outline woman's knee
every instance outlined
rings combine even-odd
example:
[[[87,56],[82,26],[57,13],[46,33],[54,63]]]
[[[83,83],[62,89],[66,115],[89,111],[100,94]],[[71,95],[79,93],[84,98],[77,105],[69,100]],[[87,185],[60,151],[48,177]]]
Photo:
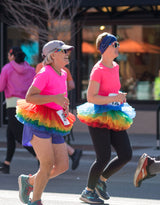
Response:
[[[52,170],[54,165],[53,166],[53,161],[48,161],[44,162],[40,162],[40,171],[43,171],[44,170],[47,174],[49,177],[51,170]]]
[[[103,158],[97,158],[95,163],[100,167],[102,167],[104,169],[110,160],[111,156],[112,155],[107,155],[106,157],[104,154]]]
[[[57,168],[59,170],[60,174],[61,174],[65,172],[69,169],[69,163],[70,162],[66,161],[65,162],[57,164],[56,166],[55,164],[55,168]]]
[[[60,162],[59,164],[55,164],[52,169],[50,173],[50,178],[54,178],[56,174],[56,176],[57,176],[65,172],[69,169],[69,163],[63,163],[61,164]]]
[[[132,158],[132,150],[129,150],[121,156],[121,160],[125,163],[129,162]]]
[[[130,161],[132,158],[132,150],[131,148],[129,152],[128,150],[127,156],[127,160]]]

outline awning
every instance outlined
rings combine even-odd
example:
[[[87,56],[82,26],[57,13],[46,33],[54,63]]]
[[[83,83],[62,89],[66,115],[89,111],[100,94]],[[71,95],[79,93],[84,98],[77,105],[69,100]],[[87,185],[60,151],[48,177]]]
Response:
[[[131,1],[127,0],[97,0],[99,1],[95,0],[85,0],[87,1],[82,0],[81,2],[80,0],[80,7],[93,7],[94,4],[94,7],[101,7],[105,6],[109,7],[126,6],[147,6],[156,5],[160,5],[160,4],[159,0],[133,0],[135,1],[129,0]],[[77,1],[79,0],[75,0],[75,2]]]
[[[95,47],[91,44],[87,42],[83,42],[82,45],[82,52],[84,53],[88,53],[92,54],[96,52],[97,51]]]
[[[126,53],[158,53],[156,54],[160,53],[160,47],[158,46],[143,42],[138,42],[131,39],[127,39],[123,41],[118,42],[120,43],[120,45],[119,52]]]

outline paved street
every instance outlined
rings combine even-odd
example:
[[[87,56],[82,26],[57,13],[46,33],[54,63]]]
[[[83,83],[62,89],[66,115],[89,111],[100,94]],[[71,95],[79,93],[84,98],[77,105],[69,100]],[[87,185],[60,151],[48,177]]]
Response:
[[[76,205],[80,205],[85,204],[85,203],[78,201],[79,195],[75,194],[65,194],[53,193],[55,194],[49,193],[44,193],[43,197],[45,204],[46,205],[61,205],[63,204],[68,205],[72,205],[72,204]],[[104,204],[106,205],[136,205],[157,205],[159,204],[159,200],[141,199],[131,198],[117,197],[113,197]],[[18,196],[18,192],[16,191],[1,191],[0,196],[0,204],[7,205],[12,205],[14,204],[19,205],[23,204],[18,200],[17,194]]]
[[[155,205],[160,204],[160,175],[145,181],[140,188],[135,188],[132,183],[133,179],[134,170],[135,170],[138,158],[137,156],[134,156],[132,161],[127,164],[126,166],[113,176],[112,176],[108,182],[108,190],[112,198],[104,203],[110,205],[139,205]],[[53,204],[57,205],[62,204],[69,205],[74,204],[76,205],[85,204],[79,200],[79,197],[81,192],[85,186],[88,172],[90,165],[94,159],[94,153],[85,151],[81,160],[79,167],[74,171],[70,169],[65,173],[58,177],[54,179],[50,180],[43,195],[44,205],[49,205]],[[17,180],[18,176],[22,173],[27,174],[31,173],[32,174],[36,171],[37,167],[37,162],[30,154],[23,150],[18,149],[13,160],[11,170],[11,174],[7,175],[3,174],[0,174],[0,205],[9,205],[14,204],[18,205],[22,204],[18,198],[18,187]],[[0,151],[1,159],[4,155],[5,151]],[[112,157],[114,154],[112,152]]]
[[[160,175],[145,181],[140,188],[135,188],[133,185],[133,178],[134,172],[136,168],[138,159],[143,152],[145,152],[153,156],[160,156],[160,150],[156,150],[156,145],[155,134],[151,132],[153,125],[146,121],[146,125],[150,132],[148,133],[144,132],[138,133],[134,128],[129,132],[131,143],[133,147],[133,157],[131,161],[123,168],[109,179],[107,184],[108,190],[111,196],[109,200],[104,203],[108,205],[156,205],[160,204]],[[77,123],[74,128],[74,136],[75,140],[72,142],[73,146],[83,148],[83,155],[81,159],[79,167],[74,171],[71,170],[71,168],[65,173],[58,177],[49,181],[42,198],[44,205],[81,205],[86,204],[79,200],[79,197],[86,184],[88,172],[90,166],[94,159],[94,153],[91,141],[89,136],[88,131],[84,125]],[[27,174],[31,173],[32,174],[37,170],[38,166],[37,161],[24,149],[19,146],[16,150],[11,166],[10,175],[0,174],[0,205],[19,205],[23,204],[19,201],[18,194],[18,186],[17,179],[19,175],[23,173]],[[6,150],[5,141],[5,137],[6,127],[2,127],[0,130],[0,161],[4,160]],[[112,157],[115,155],[114,150],[112,152]],[[145,118],[148,119],[146,115],[145,114]],[[70,168],[71,166],[71,160],[70,162]],[[143,120],[139,119],[141,121]]]

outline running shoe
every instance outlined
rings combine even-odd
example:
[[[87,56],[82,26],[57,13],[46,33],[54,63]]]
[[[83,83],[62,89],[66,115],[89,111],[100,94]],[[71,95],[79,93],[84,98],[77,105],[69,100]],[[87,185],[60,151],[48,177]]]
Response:
[[[140,187],[141,184],[143,180],[147,179],[148,178],[154,177],[156,175],[151,175],[149,172],[149,167],[154,161],[154,159],[150,158],[145,152],[140,158],[138,162],[138,163],[134,176],[134,180],[133,182],[135,187]]]
[[[4,173],[5,174],[9,174],[10,172],[10,166],[4,163],[5,162],[1,163],[0,161],[0,172]]]
[[[41,201],[42,200],[38,200],[34,202],[29,201],[28,204],[29,205],[43,205]]]
[[[93,191],[89,191],[85,189],[85,191],[84,189],[81,195],[80,200],[84,201],[84,202],[92,204],[103,204],[104,202],[104,201],[100,199],[98,195],[97,195],[95,191],[91,192]]]
[[[109,192],[108,194],[107,189],[106,182],[104,182],[99,179],[96,185],[95,189],[99,197],[105,200],[108,200],[110,197]]]
[[[33,186],[28,183],[29,176],[27,175],[21,175],[18,177],[19,191],[19,197],[22,203],[27,204],[29,202],[29,198],[30,194],[33,190]]]
[[[80,159],[82,155],[82,150],[76,149],[75,148],[75,153],[74,151],[73,155],[70,156],[70,157],[72,161],[72,170],[74,170],[78,167]]]

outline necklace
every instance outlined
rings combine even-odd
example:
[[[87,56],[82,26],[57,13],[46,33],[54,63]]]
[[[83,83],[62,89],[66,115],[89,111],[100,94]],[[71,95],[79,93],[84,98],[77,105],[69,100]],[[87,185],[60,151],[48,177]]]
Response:
[[[61,71],[58,71],[54,68],[53,68],[56,73],[61,76]]]

